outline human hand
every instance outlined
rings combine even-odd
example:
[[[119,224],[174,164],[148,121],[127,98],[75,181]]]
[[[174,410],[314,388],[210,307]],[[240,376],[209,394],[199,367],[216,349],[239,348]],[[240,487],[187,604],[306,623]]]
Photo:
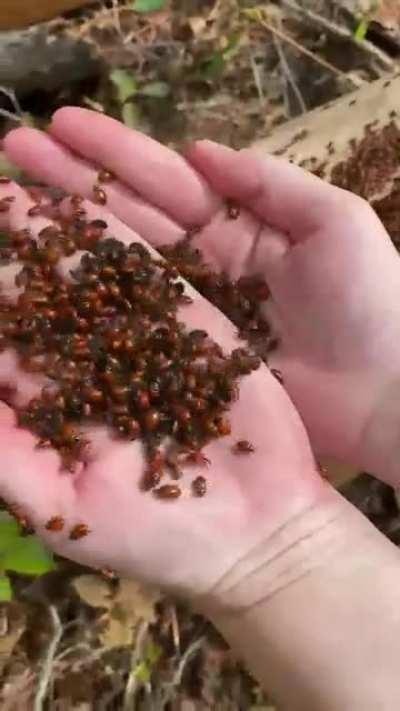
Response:
[[[194,595],[206,594],[229,569],[268,539],[279,528],[326,497],[328,488],[317,474],[303,426],[288,397],[264,366],[242,381],[239,398],[231,410],[232,436],[211,443],[205,451],[211,462],[208,469],[194,466],[184,470],[183,497],[174,501],[162,501],[139,487],[144,467],[142,448],[137,441],[126,443],[116,440],[105,428],[93,427],[86,432],[91,445],[87,464],[73,473],[61,470],[59,456],[54,450],[37,448],[37,442],[30,432],[17,427],[13,407],[22,407],[47,384],[43,375],[24,372],[12,350],[0,352],[0,393],[5,394],[10,407],[4,404],[0,408],[0,438],[2,445],[0,472],[0,495],[24,513],[37,531],[58,553],[98,568],[110,567],[118,572]],[[193,294],[194,302],[181,308],[180,317],[192,328],[205,328],[228,351],[237,346],[234,329],[225,317],[198,295]],[[1,184],[0,198],[11,195],[16,197],[8,213],[0,213],[0,229],[20,230],[29,227],[35,236],[51,222],[43,217],[26,217],[33,201],[17,185]],[[108,233],[127,243],[141,239],[101,207],[87,203],[88,218],[102,217],[108,224]],[[15,276],[21,266],[13,264],[1,267],[2,292],[10,298],[16,298]],[[208,494],[202,499],[191,496],[190,482],[201,473],[208,479]],[[249,439],[256,450],[245,457],[234,454],[231,447],[239,439]],[[89,534],[77,541],[69,541],[69,532],[78,522],[89,526]],[[61,516],[66,523],[62,532],[48,531],[45,523],[54,516]],[[60,268],[65,277],[80,257],[78,253],[61,261]]]
[[[284,373],[285,386],[302,416],[318,454],[334,457],[390,477],[386,470],[387,451],[398,438],[398,406],[386,423],[387,397],[395,391],[396,404],[399,396],[400,330],[400,273],[398,256],[378,218],[364,201],[346,192],[330,186],[294,166],[272,156],[264,160],[251,151],[238,152],[209,142],[197,142],[188,153],[191,166],[167,149],[105,117],[80,109],[63,109],[56,114],[50,128],[51,138],[27,128],[11,133],[5,144],[10,158],[41,179],[89,195],[96,170],[90,166],[91,160],[112,169],[121,181],[110,190],[109,205],[114,212],[155,246],[181,238],[183,226],[194,223],[204,226],[195,242],[209,262],[236,278],[247,273],[265,276],[273,294],[265,309],[281,337],[281,345],[270,362]],[[244,208],[238,220],[225,220],[225,197],[235,198]],[[90,161],[85,164],[58,142]]]
[[[123,573],[202,596],[202,607],[286,708],[372,709],[388,700],[389,709],[397,695],[398,597],[400,586],[398,551],[353,508],[317,476],[299,418],[281,388],[264,367],[243,381],[239,400],[232,409],[233,433],[255,443],[256,452],[244,460],[234,458],[226,441],[210,444],[210,494],[203,500],[182,499],[164,505],[136,488],[143,462],[136,444],[115,444],[104,431],[92,431],[94,461],[76,477],[61,473],[56,453],[35,450],[33,436],[15,427],[12,411],[4,406],[0,411],[0,436],[5,445],[0,470],[0,489],[5,497],[26,507],[41,535],[60,553],[94,566],[110,565]],[[362,420],[367,420],[383,386],[378,373],[391,354],[389,373],[396,372],[396,354],[391,342],[394,310],[388,299],[397,297],[393,252],[381,228],[364,206],[279,161],[267,162],[214,145],[198,143],[189,156],[197,171],[170,151],[104,117],[81,110],[69,109],[58,112],[51,128],[54,135],[91,161],[87,164],[52,138],[26,128],[12,133],[5,144],[11,158],[44,181],[90,197],[97,170],[92,161],[113,170],[119,178],[107,186],[109,208],[155,246],[177,240],[188,225],[204,225],[196,239],[210,262],[237,277],[245,272],[267,275],[274,297],[272,312],[284,339],[278,357],[291,391],[302,403],[305,418],[319,449],[329,448],[333,424],[335,453],[354,457],[362,439]],[[338,226],[350,222],[359,241],[367,224],[383,242],[378,261],[389,277],[382,302],[373,290],[371,242],[363,258],[350,248],[338,260],[348,277],[335,289],[330,263],[337,253],[336,234],[324,220],[328,213]],[[204,327],[227,349],[235,344],[233,329],[226,319],[197,295],[193,305],[182,314],[191,326]],[[47,533],[42,524],[58,510],[72,523],[85,519],[92,533],[77,543]],[[17,402],[25,402],[42,384],[18,371],[10,353],[0,355],[0,378],[18,386]],[[335,350],[321,312],[310,294],[313,285],[347,347]],[[362,330],[362,315],[377,307],[387,329],[380,339],[387,358],[371,348],[367,337],[381,332],[378,313],[374,311],[371,330]],[[125,241],[139,238],[99,207],[88,206],[89,215],[104,215],[112,232]],[[18,200],[10,212],[13,227],[26,225],[26,196],[15,186]],[[227,221],[223,196],[235,198],[247,206],[236,221]],[[374,390],[360,393],[359,367]],[[355,269],[361,297],[346,288]],[[297,300],[313,316],[291,316]],[[349,324],[346,304],[358,305],[363,297],[366,310],[354,309]],[[372,683],[364,685],[365,668],[375,668]],[[264,180],[270,181],[275,180],[272,192],[264,191]],[[319,335],[310,324],[311,317],[322,328]],[[349,325],[355,329],[359,339],[348,337]],[[353,391],[350,399],[342,388],[347,382]],[[298,238],[295,244],[284,239],[287,232]],[[354,405],[354,423],[345,408]],[[322,410],[317,385],[324,389]],[[363,628],[363,645],[358,642],[358,629]],[[44,226],[35,217],[34,230]],[[325,280],[318,278],[323,263]],[[316,422],[317,407],[323,425]],[[355,400],[362,394],[359,410]]]

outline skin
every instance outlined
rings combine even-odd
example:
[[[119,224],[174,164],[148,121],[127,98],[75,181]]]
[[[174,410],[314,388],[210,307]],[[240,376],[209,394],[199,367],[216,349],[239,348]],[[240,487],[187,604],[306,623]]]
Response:
[[[102,430],[91,432],[92,458],[87,468],[73,476],[60,472],[56,453],[36,450],[32,435],[16,429],[12,410],[4,405],[0,413],[3,445],[0,484],[2,494],[26,507],[40,533],[60,553],[95,566],[105,566],[178,590],[196,600],[198,607],[211,617],[285,708],[294,709],[391,709],[396,695],[399,636],[392,633],[400,622],[397,601],[400,590],[398,551],[317,474],[304,426],[287,394],[264,367],[243,382],[240,398],[232,410],[233,437],[209,446],[206,453],[211,460],[209,495],[201,500],[185,497],[172,503],[155,501],[135,486],[143,465],[138,445],[116,443]],[[102,208],[91,208],[93,215],[105,217],[112,233],[128,242],[139,235],[154,246],[178,239],[187,225],[203,226],[197,242],[209,261],[235,278],[247,273],[265,276],[273,296],[266,308],[283,340],[273,364],[283,371],[286,387],[307,428],[314,450],[372,470],[394,483],[398,480],[396,468],[398,367],[400,343],[400,273],[398,257],[381,223],[364,201],[328,185],[279,159],[261,158],[250,151],[239,152],[205,141],[194,144],[185,158],[110,119],[86,110],[67,108],[55,113],[48,135],[26,128],[11,132],[4,143],[8,156],[36,178],[90,198],[99,165],[114,172],[117,180],[106,186],[109,214]],[[193,306],[185,308],[181,318],[206,329],[227,349],[237,345],[230,322],[197,295]],[[17,386],[14,402],[24,402],[41,385],[19,372],[11,353],[0,355],[0,379]],[[52,535],[42,529],[47,518],[60,513],[72,525],[83,520],[92,531],[83,541],[69,543],[66,533]],[[26,226],[27,197],[15,186],[16,201],[8,217],[13,228]],[[254,442],[257,451],[244,460],[231,453],[231,443],[244,438]],[[242,206],[239,220],[227,220],[224,198],[235,198]],[[10,186],[0,186],[0,197],[10,194]],[[365,668],[376,670],[365,685]],[[30,223],[36,229],[43,227],[40,217]],[[358,629],[363,628],[363,644],[358,643]]]

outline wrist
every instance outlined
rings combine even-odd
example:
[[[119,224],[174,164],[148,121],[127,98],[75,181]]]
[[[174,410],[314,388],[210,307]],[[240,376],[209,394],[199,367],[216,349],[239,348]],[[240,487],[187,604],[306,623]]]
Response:
[[[355,509],[332,488],[327,484],[322,490],[317,500],[291,518],[267,538],[263,540],[235,564],[198,603],[204,613],[213,616],[238,616],[267,603],[280,596],[287,588],[294,586],[303,579],[316,574],[330,564],[332,560],[341,560],[348,547],[348,535],[350,522],[356,513],[357,521],[359,517]],[[367,530],[371,536],[375,531],[365,519]],[[365,520],[361,516],[361,524]]]
[[[285,709],[333,711],[347,709],[353,711],[397,708],[400,703],[396,660],[400,652],[398,637],[400,614],[397,601],[400,592],[399,552],[355,509],[334,492],[332,496],[288,526],[287,534],[279,533],[274,544],[270,541],[266,544],[264,560],[248,562],[248,571],[241,577],[238,570],[236,585],[226,579],[206,602],[203,609],[265,687]],[[367,669],[371,679],[366,684],[365,676]]]

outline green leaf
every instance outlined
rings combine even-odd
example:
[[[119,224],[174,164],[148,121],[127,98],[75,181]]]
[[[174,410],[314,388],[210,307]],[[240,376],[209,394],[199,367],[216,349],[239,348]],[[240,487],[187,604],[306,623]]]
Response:
[[[225,62],[223,54],[221,51],[217,51],[212,55],[203,63],[201,71],[202,75],[207,79],[213,79],[217,78],[221,75],[223,71],[225,66]]]
[[[19,539],[20,528],[15,519],[5,512],[0,512],[0,557],[7,553]],[[0,235],[0,241],[3,236],[2,232]]]
[[[139,92],[140,95],[154,98],[166,98],[170,93],[170,87],[168,83],[161,81],[153,81],[155,82],[150,82],[142,86]]]
[[[150,641],[146,646],[144,655],[147,662],[150,667],[153,667],[159,660],[162,654],[162,650],[161,646]]]
[[[135,667],[134,674],[135,678],[143,684],[147,684],[150,680],[151,675],[151,671],[146,661],[142,661]]]
[[[133,102],[128,102],[123,105],[121,112],[121,116],[124,124],[130,128],[137,128],[140,123],[140,111],[137,105]]]
[[[36,536],[26,536],[28,537],[18,539],[4,555],[1,561],[1,565],[4,570],[10,570],[24,574],[31,575],[41,575],[55,568],[52,554],[48,551]]]
[[[227,39],[227,45],[221,50],[217,50],[207,59],[205,61],[202,66],[201,72],[204,77],[208,79],[214,79],[220,77],[224,71],[226,64],[239,52],[241,35],[239,33],[235,33]]]
[[[137,83],[132,73],[124,69],[114,69],[109,76],[117,91],[118,100],[122,105],[130,98],[136,94],[137,90]]]
[[[354,33],[354,38],[356,42],[362,42],[365,38],[368,31],[369,25],[369,19],[364,17],[360,20],[356,29]]]
[[[12,600],[13,595],[11,586],[10,581],[8,577],[0,574],[0,602],[8,602]]]
[[[130,6],[130,8],[139,13],[149,13],[162,10],[167,4],[167,0],[135,0]]]
[[[222,50],[223,57],[226,62],[233,58],[239,50],[240,46],[240,41],[241,37],[240,33],[233,33],[228,39],[227,46]]]

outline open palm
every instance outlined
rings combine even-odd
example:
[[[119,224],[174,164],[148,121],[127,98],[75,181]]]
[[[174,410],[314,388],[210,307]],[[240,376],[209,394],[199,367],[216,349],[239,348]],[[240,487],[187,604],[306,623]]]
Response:
[[[3,404],[0,410],[0,434],[2,445],[0,469],[0,493],[8,501],[21,507],[38,531],[57,552],[96,567],[109,566],[118,571],[189,592],[204,593],[241,559],[264,544],[273,533],[323,495],[324,487],[317,474],[302,424],[288,397],[264,366],[243,381],[238,399],[231,411],[232,435],[207,446],[207,455],[212,461],[206,473],[209,484],[208,495],[201,499],[191,496],[190,483],[196,474],[205,473],[203,468],[192,467],[185,472],[182,497],[176,501],[160,501],[151,494],[142,492],[138,485],[143,472],[143,456],[139,443],[118,443],[105,428],[92,428],[88,433],[91,444],[89,462],[74,474],[62,470],[57,452],[49,449],[38,449],[31,433],[16,427],[12,406],[21,406],[38,393],[45,382],[42,376],[21,371],[12,350],[0,354],[0,383],[9,405]],[[107,187],[111,209],[128,220],[128,208],[137,231],[147,237],[156,234],[164,241],[178,236],[183,228],[158,208],[144,203],[115,181]],[[193,304],[182,308],[180,316],[193,328],[205,328],[227,350],[238,346],[235,330],[226,318],[196,293]],[[1,216],[4,228],[21,229],[28,226],[35,235],[49,222],[43,217],[27,218],[27,212],[32,203],[28,195],[16,185],[0,185],[0,198],[12,194],[16,197],[9,212]],[[48,181],[88,195],[93,182],[93,169],[65,155],[61,169],[66,182],[48,177]],[[160,175],[160,196],[185,210],[180,224],[197,223],[201,217],[197,208],[186,203],[184,186],[187,177],[183,171],[182,181],[173,186]],[[88,217],[102,217],[108,222],[108,233],[127,243],[142,238],[103,208],[87,203]],[[176,168],[187,172],[204,204],[217,203],[200,178],[180,159],[176,159]],[[14,265],[1,269],[2,288],[10,297],[16,294]],[[237,439],[250,439],[256,452],[238,457],[231,448]],[[78,541],[69,540],[68,532],[79,522],[89,526],[89,534]],[[62,516],[66,523],[63,532],[48,532],[45,526],[51,516]],[[67,274],[72,265],[69,257],[61,266]],[[150,151],[149,164],[155,172],[154,160]]]
[[[204,228],[195,240],[209,262],[236,278],[244,274],[257,274],[267,279],[273,294],[265,309],[283,340],[273,359],[284,374],[286,388],[301,413],[318,455],[330,455],[362,467],[363,432],[397,377],[400,354],[400,273],[398,257],[381,223],[365,202],[347,192],[332,187],[292,165],[271,156],[264,160],[251,151],[238,152],[206,141],[192,146],[186,161],[172,151],[106,117],[81,109],[65,108],[56,113],[50,128],[51,137],[28,128],[15,131],[6,139],[6,149],[13,160],[40,179],[90,197],[97,164],[112,170],[119,179],[108,191],[111,211],[155,246],[180,239],[184,227],[195,224]],[[244,208],[238,220],[226,220],[225,197],[237,199]],[[384,275],[378,286],[377,274]]]

